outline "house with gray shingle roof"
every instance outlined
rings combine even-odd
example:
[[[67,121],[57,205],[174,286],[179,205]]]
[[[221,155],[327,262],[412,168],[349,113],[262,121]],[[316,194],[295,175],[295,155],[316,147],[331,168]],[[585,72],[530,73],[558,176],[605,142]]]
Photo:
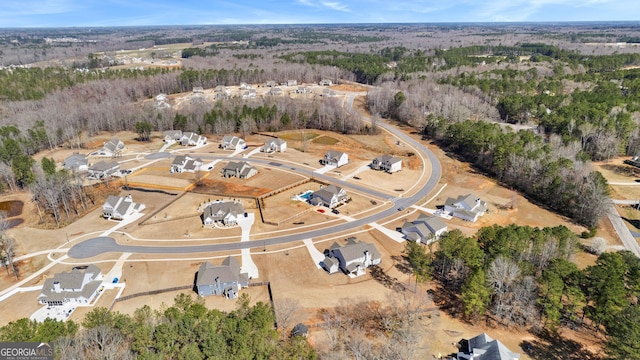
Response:
[[[459,342],[459,351],[456,357],[457,360],[516,360],[520,359],[520,354],[511,351],[502,343],[498,340],[494,340],[485,333],[481,334],[468,340],[464,339]]]
[[[401,170],[402,166],[402,159],[398,158],[391,155],[382,155],[382,156],[374,158],[370,165],[371,169],[384,171],[388,173],[393,173]]]
[[[257,168],[251,165],[245,161],[241,161],[235,162],[231,161],[222,170],[222,174],[224,178],[235,177],[242,179],[247,179],[257,174],[258,171]]]
[[[63,161],[62,166],[67,170],[81,172],[88,171],[88,160],[87,156],[78,153],[74,153],[68,157]]]
[[[75,268],[69,272],[56,273],[53,278],[46,279],[44,283],[40,294],[38,298],[39,303],[50,306],[60,306],[67,303],[90,304],[95,298],[99,292],[102,281],[102,274],[100,269],[96,266],[92,264],[83,269]]]
[[[206,137],[193,132],[183,132],[180,141],[181,145],[186,146],[197,146],[206,144]]]
[[[188,155],[179,155],[174,158],[170,168],[170,173],[175,173],[190,172],[194,173],[199,170],[203,163],[200,158],[193,158]]]
[[[218,267],[208,262],[203,262],[200,267],[196,275],[196,287],[199,296],[221,295],[230,299],[235,299],[239,291],[244,287],[248,287],[248,282],[249,278],[247,273],[241,273],[240,267],[237,260],[233,257],[229,256]]]
[[[112,162],[100,161],[94,164],[88,168],[87,173],[87,178],[100,180],[105,179],[113,175],[119,170],[120,166],[117,162]]]
[[[227,226],[232,225],[236,225],[238,217],[243,216],[245,211],[241,203],[236,201],[217,201],[206,206],[201,217],[204,226],[211,226],[217,224],[221,224]]]
[[[124,148],[125,147],[124,143],[120,140],[116,138],[114,138],[104,143],[103,150],[106,154],[106,156],[116,156],[120,154]]]
[[[330,273],[330,265],[337,260],[339,269],[348,275],[355,277],[360,276],[366,273],[366,268],[381,263],[381,256],[378,250],[373,244],[361,241],[357,241],[355,237],[351,237],[347,239],[345,246],[334,243],[326,252],[326,256],[322,263],[322,267]]]
[[[285,152],[287,147],[287,142],[284,140],[280,138],[277,138],[273,139],[266,140],[264,146],[260,149],[261,151],[266,153],[279,152]]]
[[[474,194],[459,195],[457,199],[448,198],[445,203],[444,210],[451,215],[462,219],[468,221],[474,222],[487,211],[487,204]]]
[[[181,141],[182,137],[182,131],[180,130],[170,130],[164,132],[164,142],[170,144],[177,143],[175,142]]]
[[[137,212],[141,211],[145,209],[145,205],[141,203],[136,203],[132,201],[132,196],[130,195],[120,197],[111,195],[107,199],[103,205],[103,209],[102,214],[104,218],[115,220],[122,220],[126,215],[130,215]]]
[[[330,165],[338,167],[348,164],[348,154],[346,153],[334,150],[329,150],[320,161],[321,164],[326,165]]]
[[[349,198],[347,194],[345,189],[334,185],[329,185],[310,194],[309,199],[309,203],[313,205],[320,206],[325,206],[329,208],[334,208],[341,204],[345,203]]]
[[[226,150],[231,150],[242,149],[246,148],[246,143],[243,139],[236,136],[229,135],[225,135],[223,138],[219,147]]]
[[[440,218],[434,216],[430,216],[422,214],[415,221],[406,221],[399,230],[404,234],[407,240],[421,242],[427,245],[435,241],[444,233],[449,230],[447,226]]]

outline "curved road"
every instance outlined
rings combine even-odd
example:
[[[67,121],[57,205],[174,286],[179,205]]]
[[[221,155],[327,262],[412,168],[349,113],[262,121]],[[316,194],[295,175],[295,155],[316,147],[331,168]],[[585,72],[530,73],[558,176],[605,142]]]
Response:
[[[399,209],[403,209],[416,203],[430,193],[436,186],[441,176],[441,166],[435,155],[423,145],[398,129],[388,124],[380,122],[378,126],[385,128],[403,141],[409,144],[425,155],[431,164],[431,173],[426,184],[414,194],[405,198],[398,198],[355,184],[350,183],[321,174],[315,173],[309,170],[261,159],[242,159],[246,161],[259,162],[274,166],[284,167],[319,178],[372,195],[392,201],[395,205],[391,208],[363,218],[329,227],[300,233],[261,240],[216,244],[185,246],[169,246],[163,247],[126,245],[119,244],[111,237],[102,237],[90,239],[75,245],[68,251],[68,256],[74,258],[87,258],[110,252],[160,254],[181,254],[235,250],[287,243],[316,237],[320,237],[362,226],[391,216],[397,213]],[[221,157],[226,159],[230,157]]]

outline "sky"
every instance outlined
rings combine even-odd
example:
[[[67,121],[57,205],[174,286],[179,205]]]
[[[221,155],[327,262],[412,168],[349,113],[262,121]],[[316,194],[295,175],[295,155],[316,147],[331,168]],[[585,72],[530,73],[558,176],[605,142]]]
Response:
[[[577,21],[640,21],[640,1],[634,0],[387,0],[185,0],[0,0],[0,28],[13,27],[72,27],[97,26],[194,25],[265,24],[363,23],[431,23],[454,22],[554,22]]]

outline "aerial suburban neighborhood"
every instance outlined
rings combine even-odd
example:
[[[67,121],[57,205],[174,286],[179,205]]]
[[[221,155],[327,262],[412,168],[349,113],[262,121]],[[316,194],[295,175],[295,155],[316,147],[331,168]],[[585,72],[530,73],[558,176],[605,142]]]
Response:
[[[553,24],[359,24],[108,27],[0,29],[0,265],[0,347],[17,342],[51,344],[55,358],[290,359],[606,360],[640,358],[640,309],[638,302],[640,239],[640,112],[637,99],[640,92],[640,28],[634,22]],[[356,13],[354,6],[303,1],[290,6]]]

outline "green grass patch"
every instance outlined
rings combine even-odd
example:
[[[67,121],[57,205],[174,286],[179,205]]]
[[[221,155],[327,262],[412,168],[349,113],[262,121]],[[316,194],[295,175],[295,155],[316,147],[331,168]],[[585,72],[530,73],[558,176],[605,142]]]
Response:
[[[302,141],[307,140],[311,140],[319,136],[319,134],[311,132],[301,132],[297,133],[279,134],[278,137],[279,137],[286,140],[298,141]]]
[[[335,138],[328,136],[321,136],[317,138],[312,141],[317,144],[330,145],[334,145],[339,142],[339,140]]]

